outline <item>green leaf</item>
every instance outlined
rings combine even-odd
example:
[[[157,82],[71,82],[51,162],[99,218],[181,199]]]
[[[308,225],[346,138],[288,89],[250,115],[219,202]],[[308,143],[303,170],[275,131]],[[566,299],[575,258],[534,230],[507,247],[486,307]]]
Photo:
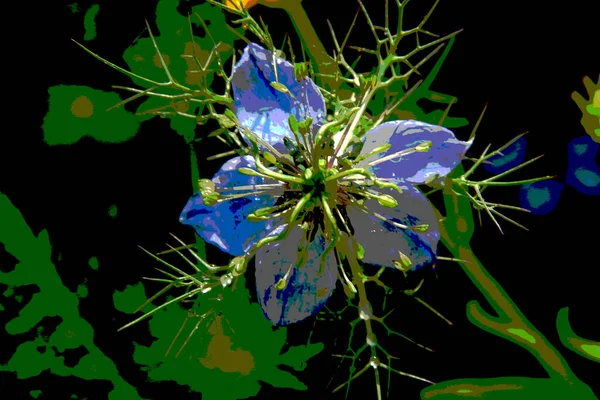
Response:
[[[57,85],[49,88],[49,109],[44,119],[43,126],[44,140],[50,145],[67,145],[75,143],[85,136],[89,136],[100,142],[115,143],[123,142],[132,138],[138,131],[140,122],[138,118],[121,107],[106,110],[123,100],[116,93],[97,90],[86,86]]]
[[[21,308],[14,318],[8,322],[4,328],[6,333],[15,337],[9,340],[17,346],[9,350],[8,361],[0,366],[0,371],[14,372],[19,380],[37,376],[46,371],[53,375],[65,377],[71,376],[89,380],[109,380],[112,384],[112,389],[105,398],[110,400],[127,399],[139,399],[136,389],[123,379],[112,360],[93,344],[98,332],[79,314],[80,298],[86,295],[85,289],[79,288],[79,293],[73,293],[64,285],[51,259],[52,249],[48,233],[45,229],[35,236],[19,211],[4,194],[0,193],[0,213],[2,220],[0,227],[0,243],[4,244],[5,250],[20,261],[13,271],[0,274],[0,283],[9,287],[1,296],[6,297],[15,297],[12,288],[30,286],[38,287],[26,304],[21,304]],[[67,350],[84,348],[86,354],[74,365],[66,363],[62,354]],[[53,317],[61,322],[57,325],[46,325]],[[0,298],[0,303],[5,303],[4,299]]]
[[[500,377],[487,379],[461,379],[442,382],[429,387],[421,391],[421,399],[426,400],[430,399],[441,400],[473,399],[490,400],[523,400],[546,399],[561,399],[598,400],[588,386],[580,382],[569,383],[559,380],[519,377]]]

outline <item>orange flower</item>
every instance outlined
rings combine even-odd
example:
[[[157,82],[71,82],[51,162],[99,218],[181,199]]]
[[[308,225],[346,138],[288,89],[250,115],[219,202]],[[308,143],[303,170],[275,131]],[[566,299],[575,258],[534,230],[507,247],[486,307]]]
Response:
[[[275,3],[279,1],[280,0],[225,0],[225,5],[231,8],[241,8],[242,4],[246,9],[249,9],[259,3],[259,1],[262,3]]]
[[[239,9],[243,6],[247,9],[249,9],[258,3],[258,0],[225,0],[225,5],[231,8]]]

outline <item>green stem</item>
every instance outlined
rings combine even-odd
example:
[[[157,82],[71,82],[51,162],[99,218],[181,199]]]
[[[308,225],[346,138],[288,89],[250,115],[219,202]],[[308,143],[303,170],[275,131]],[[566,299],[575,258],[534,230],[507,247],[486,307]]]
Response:
[[[329,90],[337,90],[342,82],[331,77],[339,72],[337,65],[334,60],[330,57],[319,39],[317,34],[309,18],[300,1],[286,1],[279,7],[285,10],[288,14],[305,49],[309,54],[314,63],[315,69],[321,74],[328,75],[321,78],[323,85]]]
[[[535,356],[551,378],[556,378],[572,383],[579,382],[567,363],[557,350],[527,319],[496,280],[487,271],[474,254],[469,244],[474,230],[474,225],[470,201],[463,196],[458,196],[452,189],[452,178],[447,178],[444,194],[447,215],[444,219],[437,209],[436,216],[444,222],[440,225],[441,239],[445,246],[450,250],[454,257],[460,260],[460,264],[464,271],[485,297],[497,315],[493,316],[484,311],[477,301],[470,302],[467,307],[467,315],[473,324],[488,332],[518,344]],[[464,171],[460,165],[453,175],[461,175]]]

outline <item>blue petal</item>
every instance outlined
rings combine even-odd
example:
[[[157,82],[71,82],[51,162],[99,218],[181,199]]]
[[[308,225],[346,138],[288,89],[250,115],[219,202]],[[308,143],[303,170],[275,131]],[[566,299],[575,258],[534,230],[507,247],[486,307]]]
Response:
[[[418,269],[435,264],[437,248],[440,236],[438,222],[431,205],[425,196],[410,184],[405,183],[400,185],[403,195],[390,189],[380,190],[380,192],[392,195],[398,202],[398,207],[394,209],[382,206],[375,200],[365,200],[364,204],[370,213],[366,213],[356,206],[349,205],[346,211],[353,227],[355,240],[362,245],[365,251],[363,261],[364,263],[394,268],[394,261],[399,259],[399,251],[409,257],[412,263],[412,269]],[[400,228],[375,217],[371,213],[377,213],[392,221],[409,227],[422,224],[429,224],[428,232],[418,232],[413,230]]]
[[[502,173],[521,164],[525,158],[526,146],[526,141],[524,137],[521,137],[501,152],[503,154],[491,157],[487,160],[491,164],[485,163],[484,168],[487,172],[495,174]]]
[[[295,225],[287,238],[259,249],[256,255],[256,282],[258,298],[265,315],[274,325],[285,325],[301,321],[315,314],[323,307],[334,291],[337,279],[337,265],[333,250],[328,255],[324,263],[322,272],[320,269],[321,256],[326,248],[325,239],[320,233],[316,234],[313,241],[308,245],[308,249],[304,263],[296,267],[298,252],[307,247],[304,231]],[[287,271],[291,271],[284,290],[276,290],[275,285],[286,275]],[[275,235],[281,232],[288,225],[282,225],[270,234]]]
[[[569,143],[568,164],[568,170],[566,178],[566,183],[579,191],[580,193],[588,195],[600,195],[600,169],[595,159],[600,147],[598,143],[594,142],[592,138],[586,135],[574,139]]]
[[[551,180],[547,180],[521,186],[520,193],[520,201],[523,208],[530,210],[532,214],[541,215],[549,214],[557,205],[564,186],[561,182]]]
[[[372,167],[373,172],[380,178],[394,178],[418,184],[422,184],[430,178],[434,176],[444,177],[454,169],[460,162],[473,142],[459,141],[451,131],[443,127],[412,120],[387,122],[373,129],[366,133],[361,154],[366,154],[378,147],[387,143],[391,144],[391,149],[386,152],[367,159],[358,165],[364,165],[378,158],[393,154],[402,150],[414,147],[424,141],[432,141],[432,146],[428,152],[415,153],[383,162]]]
[[[294,115],[298,121],[306,120],[309,116],[313,118],[313,132],[324,122],[326,112],[324,99],[316,85],[310,78],[306,78],[299,82],[295,78],[293,65],[283,59],[276,57],[278,82],[283,83],[296,99],[287,94],[276,90],[269,84],[276,81],[273,65],[273,53],[254,43],[250,43],[244,50],[242,57],[233,69],[232,85],[236,114],[242,125],[250,129],[264,140],[283,151],[283,137],[293,138],[288,123],[289,115]]]
[[[259,222],[247,221],[246,216],[259,208],[273,206],[277,197],[267,195],[249,196],[225,201],[212,206],[203,205],[203,199],[200,193],[196,193],[190,199],[181,213],[180,222],[194,227],[198,235],[204,240],[217,246],[222,250],[234,256],[239,256],[244,254],[260,239],[281,222],[281,217]],[[237,168],[242,167],[251,168],[255,166],[254,159],[249,156],[233,158],[225,163],[212,179],[217,189],[239,186],[251,185],[274,182],[258,177],[245,175],[238,172]],[[241,191],[224,191],[221,193],[228,194],[250,192],[251,188]]]

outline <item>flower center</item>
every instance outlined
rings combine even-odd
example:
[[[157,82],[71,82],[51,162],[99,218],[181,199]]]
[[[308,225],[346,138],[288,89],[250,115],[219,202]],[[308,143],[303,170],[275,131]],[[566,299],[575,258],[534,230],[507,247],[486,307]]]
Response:
[[[307,168],[304,170],[303,183],[301,186],[301,190],[303,194],[311,193],[314,199],[320,199],[323,197],[333,201],[337,198],[338,184],[336,179],[327,181],[326,178],[330,176],[335,175],[338,171],[334,169],[328,169],[325,163],[325,160],[319,163],[319,166],[316,173],[314,168]]]

